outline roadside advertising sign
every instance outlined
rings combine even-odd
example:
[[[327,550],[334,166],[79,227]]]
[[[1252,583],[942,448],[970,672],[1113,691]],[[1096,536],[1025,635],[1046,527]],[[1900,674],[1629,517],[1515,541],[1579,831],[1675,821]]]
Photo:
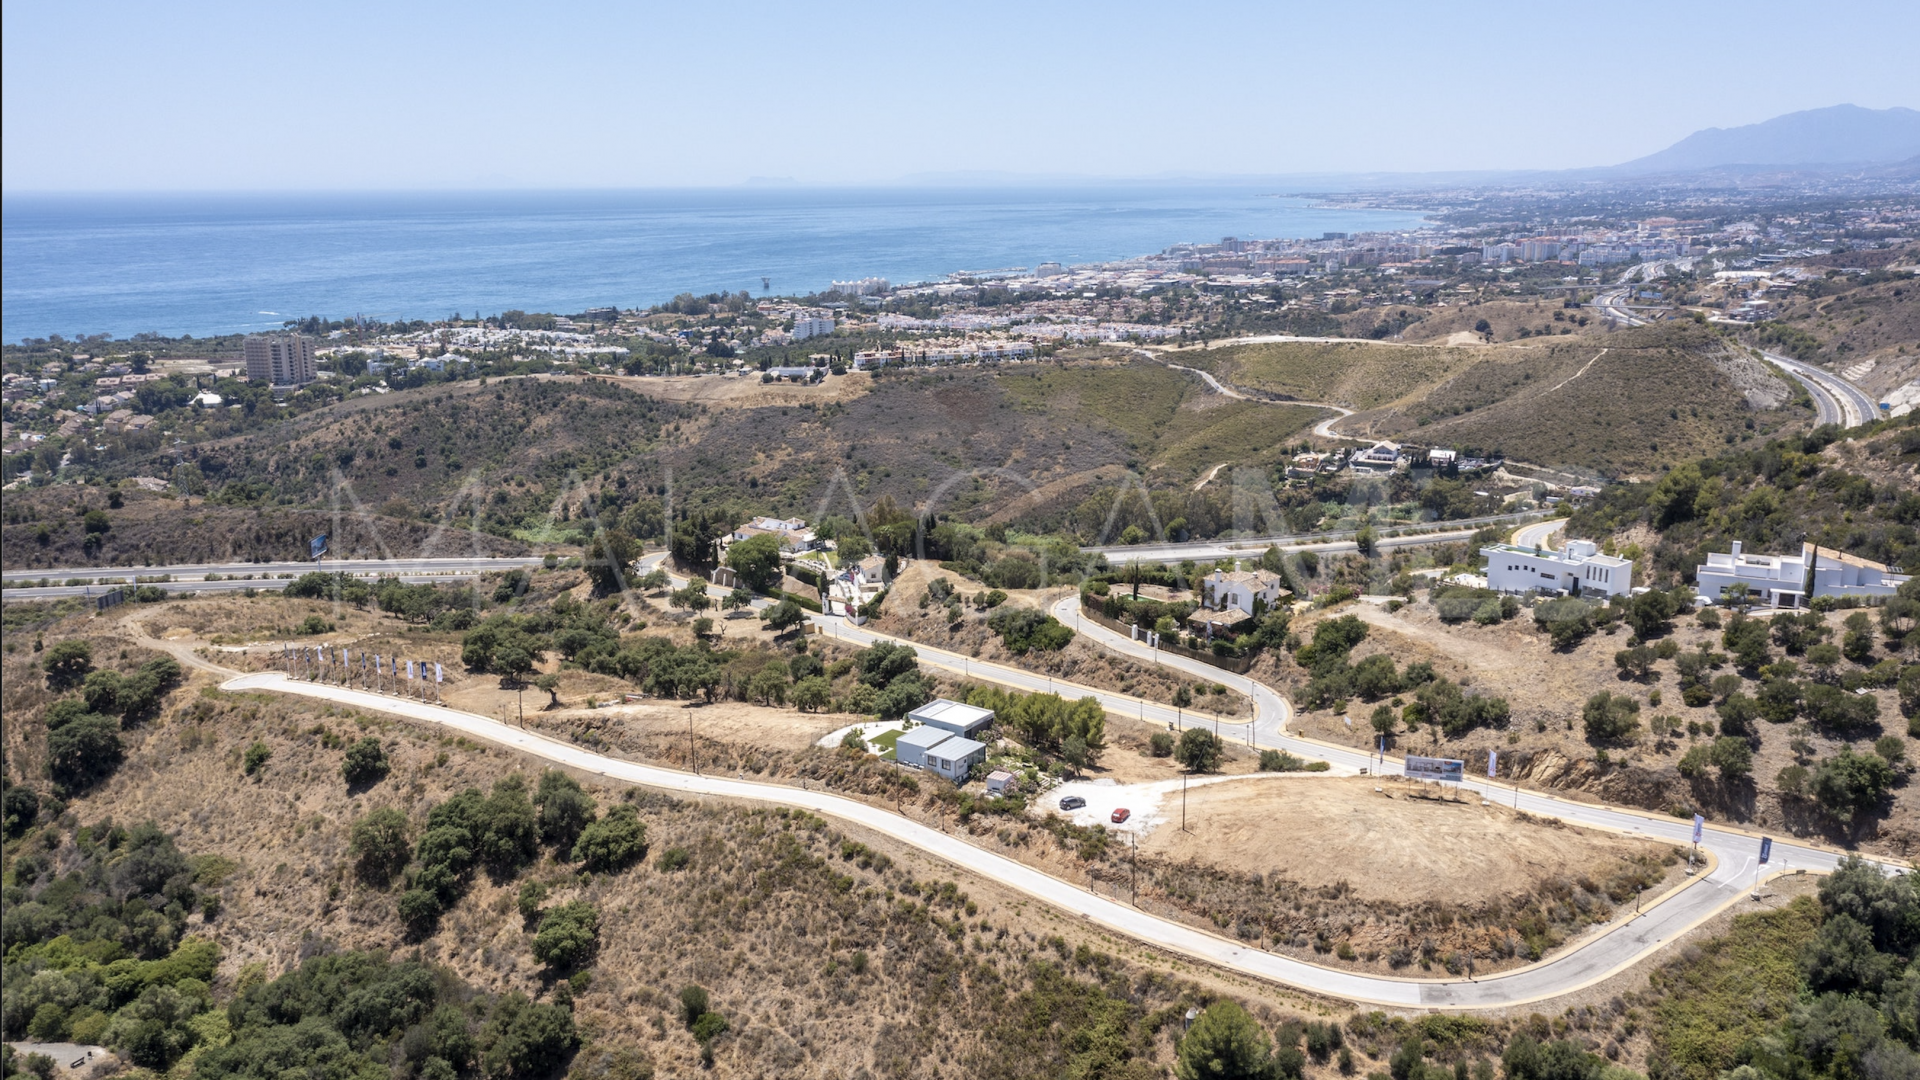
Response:
[[[1406,758],[1405,775],[1411,779],[1457,783],[1463,780],[1464,760],[1434,758],[1410,755]]]

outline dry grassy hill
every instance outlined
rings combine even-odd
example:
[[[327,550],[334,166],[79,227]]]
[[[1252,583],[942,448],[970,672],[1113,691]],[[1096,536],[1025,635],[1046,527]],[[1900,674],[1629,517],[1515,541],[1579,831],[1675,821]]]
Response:
[[[1357,409],[1370,409],[1385,406],[1422,391],[1479,360],[1484,350],[1474,348],[1349,342],[1274,342],[1182,351],[1174,357],[1178,362],[1204,368],[1226,383],[1283,399],[1329,403]]]
[[[1069,507],[1126,468],[1142,470],[1152,482],[1187,489],[1214,464],[1268,464],[1289,438],[1319,415],[1315,410],[1232,401],[1210,392],[1191,375],[1137,360],[915,372],[836,380],[816,395],[795,387],[776,393],[744,380],[520,379],[442,387],[354,399],[262,432],[178,448],[205,475],[205,492],[192,506],[126,489],[113,507],[103,492],[63,488],[25,491],[7,500],[7,567],[292,557],[314,531],[328,531],[336,502],[342,515],[336,552],[423,554],[431,538],[448,553],[524,551],[526,544],[563,541],[589,510],[641,537],[659,536],[669,496],[676,510],[726,505],[740,512],[850,516],[885,496],[906,507],[933,502],[941,512],[984,518],[1038,487],[1019,512]],[[168,452],[125,465],[123,475],[172,477],[176,459]],[[95,555],[82,550],[87,509],[106,512],[111,523]]]
[[[1610,333],[1550,336],[1493,346],[1288,342],[1237,345],[1178,353],[1183,362],[1203,366],[1231,385],[1279,397],[1344,405],[1360,413],[1338,423],[1338,431],[1352,437],[1389,439],[1497,453],[1536,464],[1618,475],[1636,474],[1803,423],[1812,415],[1797,385],[1707,329],[1688,323]]]

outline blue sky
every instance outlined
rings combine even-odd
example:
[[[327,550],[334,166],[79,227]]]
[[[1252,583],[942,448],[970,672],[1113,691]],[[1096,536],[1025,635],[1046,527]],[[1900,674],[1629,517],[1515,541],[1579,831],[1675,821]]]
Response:
[[[1731,126],[1834,103],[1920,106],[1907,57],[1920,55],[1920,3],[1793,3],[1202,3],[728,4],[248,3],[9,0],[1,11],[0,179],[8,191],[706,186],[766,177],[852,185],[965,172],[1114,177],[1573,167],[1614,163],[1655,151],[1703,126]]]

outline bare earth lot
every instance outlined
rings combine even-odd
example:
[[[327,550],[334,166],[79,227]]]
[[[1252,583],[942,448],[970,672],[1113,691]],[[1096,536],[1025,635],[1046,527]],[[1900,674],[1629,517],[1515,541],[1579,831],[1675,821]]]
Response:
[[[1518,815],[1508,807],[1486,806],[1469,793],[1456,802],[1433,797],[1419,785],[1376,778],[1344,778],[1303,775],[1277,782],[1231,783],[1192,788],[1188,796],[1189,832],[1181,833],[1177,822],[1155,830],[1141,843],[1141,852],[1209,863],[1249,873],[1280,874],[1306,888],[1319,889],[1345,883],[1360,899],[1412,903],[1442,895],[1457,903],[1477,903],[1535,890],[1544,880],[1563,875],[1603,877],[1619,869],[1633,855],[1663,851],[1662,845],[1601,832],[1561,826]]]

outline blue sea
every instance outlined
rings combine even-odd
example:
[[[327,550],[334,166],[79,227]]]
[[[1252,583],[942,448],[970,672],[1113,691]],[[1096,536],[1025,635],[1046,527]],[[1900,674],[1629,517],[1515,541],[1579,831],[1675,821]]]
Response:
[[[823,289],[833,280],[877,276],[898,283],[939,279],[953,271],[1112,260],[1156,252],[1174,244],[1240,238],[1318,237],[1325,232],[1416,227],[1418,214],[1315,206],[1311,200],[1247,188],[1215,186],[1178,188],[922,189],[744,189],[677,191],[149,196],[7,196],[0,238],[0,335],[8,342],[54,335],[213,335],[269,329],[296,317],[433,318],[513,309],[570,313],[602,305],[646,306],[685,292],[740,291],[803,294]]]

